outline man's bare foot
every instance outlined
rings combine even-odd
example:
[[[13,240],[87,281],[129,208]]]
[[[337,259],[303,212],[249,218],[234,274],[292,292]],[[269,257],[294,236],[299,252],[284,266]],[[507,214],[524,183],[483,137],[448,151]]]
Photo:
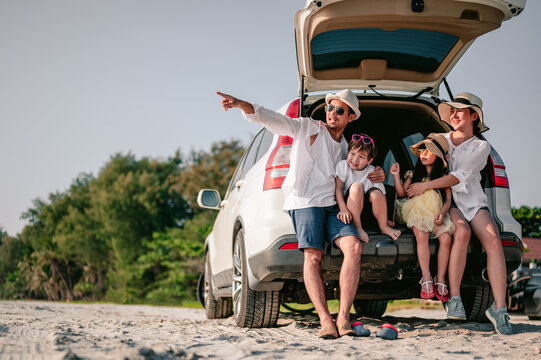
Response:
[[[366,232],[361,228],[357,228],[357,231],[359,235],[360,240],[363,242],[368,242],[369,240],[369,238]]]
[[[381,229],[381,231],[383,234],[387,234],[389,236],[394,240],[397,240],[401,233],[401,231],[395,229],[387,226],[387,227]]]

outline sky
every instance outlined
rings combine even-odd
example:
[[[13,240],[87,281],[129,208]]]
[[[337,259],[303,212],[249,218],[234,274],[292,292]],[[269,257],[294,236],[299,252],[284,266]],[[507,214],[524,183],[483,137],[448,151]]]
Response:
[[[46,1],[0,0],[0,226],[11,235],[19,233],[26,223],[19,218],[32,204],[33,199],[47,199],[49,193],[65,190],[82,171],[96,175],[113,154],[120,153],[166,159],[180,149],[184,155],[193,150],[209,150],[212,143],[223,140],[240,139],[246,145],[259,127],[247,123],[238,111],[224,112],[220,106],[217,90],[276,109],[298,95],[298,78],[294,38],[294,12],[304,6],[304,0],[255,1],[251,0],[219,1],[145,0],[50,0]],[[541,63],[541,42],[538,37],[541,0],[529,0],[522,14],[506,22],[498,29],[477,39],[448,76],[448,81],[454,95],[465,90],[482,97],[485,120],[490,129],[485,135],[505,162],[510,184],[512,206],[541,206],[541,193],[538,187],[541,169],[537,147],[541,126],[539,116],[537,90],[541,73],[535,66]],[[448,98],[443,86],[439,94]]]

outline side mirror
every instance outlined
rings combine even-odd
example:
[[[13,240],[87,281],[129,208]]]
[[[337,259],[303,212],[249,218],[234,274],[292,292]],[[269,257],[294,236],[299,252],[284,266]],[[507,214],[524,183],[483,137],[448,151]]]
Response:
[[[211,209],[216,210],[220,210],[220,205],[221,199],[220,195],[217,190],[209,189],[202,189],[198,194],[197,201],[198,205],[203,208]]]

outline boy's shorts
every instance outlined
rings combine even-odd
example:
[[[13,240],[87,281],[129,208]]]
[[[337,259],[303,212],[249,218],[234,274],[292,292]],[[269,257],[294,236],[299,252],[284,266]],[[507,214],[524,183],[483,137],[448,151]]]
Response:
[[[353,223],[345,224],[337,217],[340,208],[336,205],[325,207],[313,207],[293,210],[289,210],[293,223],[298,242],[299,251],[305,248],[313,248],[323,250],[326,238],[334,247],[334,240],[339,237],[352,235],[358,238],[359,236]]]

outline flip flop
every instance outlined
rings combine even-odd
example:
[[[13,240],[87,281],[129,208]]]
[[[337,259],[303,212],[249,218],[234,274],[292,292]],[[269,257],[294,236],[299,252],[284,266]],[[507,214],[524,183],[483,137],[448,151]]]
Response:
[[[447,302],[449,298],[448,299],[448,294],[444,295],[439,292],[438,290],[438,286],[441,286],[447,288],[447,285],[444,283],[437,282],[437,278],[435,278],[435,287],[434,291],[437,298],[439,300],[443,302]]]
[[[422,299],[432,299],[435,295],[434,286],[433,280],[431,279],[424,282],[423,281],[423,277],[419,282],[419,283],[421,286],[421,292],[420,294]],[[428,292],[429,288],[428,289],[428,284],[432,284],[432,292],[430,293]],[[426,285],[426,291],[424,291],[423,287],[425,287]]]
[[[352,323],[352,328],[355,332],[358,337],[365,337],[370,336],[370,330],[365,328],[361,322],[360,321],[356,321]]]
[[[386,323],[382,325],[380,330],[376,333],[376,337],[380,337],[380,338],[389,340],[393,340],[398,338],[398,332],[396,328],[390,324]]]

